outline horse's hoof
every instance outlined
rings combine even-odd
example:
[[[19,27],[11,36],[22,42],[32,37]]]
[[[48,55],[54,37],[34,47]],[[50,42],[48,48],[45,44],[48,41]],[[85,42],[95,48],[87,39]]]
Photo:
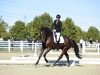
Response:
[[[37,64],[34,65],[37,66]]]
[[[52,64],[51,63],[51,67],[54,67],[56,65]]]
[[[70,64],[68,64],[68,67],[70,67]]]
[[[48,63],[48,60],[46,60],[46,63]]]
[[[66,66],[70,67],[70,64],[66,64]]]
[[[36,67],[38,63],[35,63]]]

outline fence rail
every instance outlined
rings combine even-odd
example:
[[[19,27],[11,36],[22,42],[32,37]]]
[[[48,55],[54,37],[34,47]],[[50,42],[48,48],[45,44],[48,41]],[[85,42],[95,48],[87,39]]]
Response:
[[[93,51],[97,51],[95,52],[100,54],[100,43],[92,44],[87,44],[83,43],[82,52],[84,54],[85,54],[87,50]]]
[[[34,53],[37,53],[39,48],[41,48],[41,43],[36,43],[32,42],[30,43],[27,41],[13,41],[7,40],[9,41],[0,41],[0,49],[7,49],[9,53],[10,52],[11,52],[12,47],[13,48],[17,49],[15,48],[19,48],[20,50],[20,52],[24,52],[24,49],[31,48],[31,50],[34,50]],[[86,51],[90,50],[88,51],[97,51],[95,52],[100,54],[100,43],[96,44],[85,44],[84,42],[82,49],[79,50],[82,50],[83,55],[84,53],[85,55]],[[92,52],[88,52],[90,53]]]
[[[37,49],[41,47],[41,43],[36,43],[32,42],[30,43],[27,41],[13,41],[13,42],[9,40],[7,41],[0,41],[0,49],[7,49],[9,53],[10,52],[11,52],[12,47],[14,49],[18,48],[19,50],[20,48],[20,52],[24,52],[24,49],[31,48],[31,50],[34,50],[34,52],[37,52]]]

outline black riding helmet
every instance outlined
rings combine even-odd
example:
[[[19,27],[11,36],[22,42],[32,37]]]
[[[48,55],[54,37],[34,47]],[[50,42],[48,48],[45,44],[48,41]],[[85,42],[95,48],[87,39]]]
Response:
[[[59,14],[55,16],[57,17],[55,18],[59,18],[60,20],[61,16]]]

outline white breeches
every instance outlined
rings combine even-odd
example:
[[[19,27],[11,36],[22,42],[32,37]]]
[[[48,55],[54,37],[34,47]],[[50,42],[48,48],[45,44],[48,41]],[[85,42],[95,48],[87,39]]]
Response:
[[[57,40],[58,42],[60,37],[60,32],[56,32]]]

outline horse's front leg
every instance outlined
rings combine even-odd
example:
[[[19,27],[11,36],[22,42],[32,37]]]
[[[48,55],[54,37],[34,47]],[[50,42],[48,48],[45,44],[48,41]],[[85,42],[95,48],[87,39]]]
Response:
[[[52,50],[49,48],[48,48],[44,54],[45,55],[43,55],[46,62],[47,64],[48,62],[48,60],[46,58],[47,53]]]
[[[69,56],[67,52],[65,52],[65,55],[67,59],[68,64],[68,68],[70,65]]]
[[[44,49],[42,47],[40,54],[36,63],[34,64],[37,65],[38,64],[41,57],[44,51]]]

